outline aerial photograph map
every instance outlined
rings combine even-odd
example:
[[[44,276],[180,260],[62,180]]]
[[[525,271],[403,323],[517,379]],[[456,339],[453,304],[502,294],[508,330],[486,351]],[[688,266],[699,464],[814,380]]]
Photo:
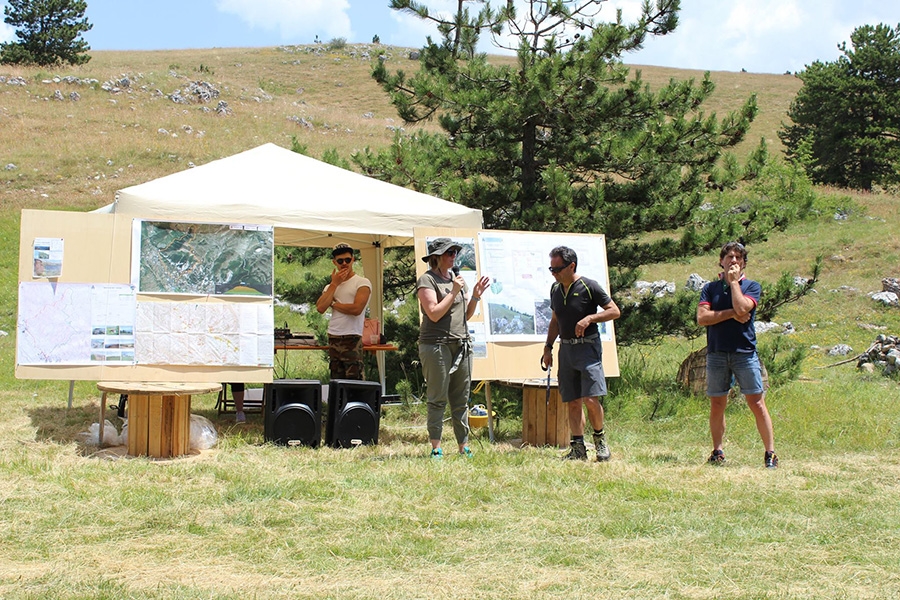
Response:
[[[273,296],[274,231],[272,227],[251,225],[229,225],[140,221],[135,224],[135,247],[141,251],[134,253],[134,260],[139,262],[131,271],[139,277],[134,283],[140,293],[163,293],[180,294]]]

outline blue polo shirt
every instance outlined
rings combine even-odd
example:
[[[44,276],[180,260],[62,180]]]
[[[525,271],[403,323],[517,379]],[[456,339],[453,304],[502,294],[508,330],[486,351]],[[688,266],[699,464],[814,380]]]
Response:
[[[552,284],[550,295],[551,309],[556,316],[559,327],[559,336],[562,340],[575,338],[575,326],[583,317],[597,313],[597,308],[608,305],[612,300],[605,290],[595,281],[584,277],[580,277],[572,283],[566,293],[559,282]],[[598,333],[598,327],[596,323],[592,323],[584,330],[584,338]]]
[[[740,281],[741,292],[755,303],[750,315],[750,320],[742,324],[733,318],[707,327],[707,349],[711,352],[739,352],[748,353],[756,351],[756,338],[754,324],[756,310],[761,294],[761,285],[757,282],[743,277]],[[707,304],[714,311],[733,309],[731,293],[728,284],[721,278],[708,283],[702,288],[699,305]]]

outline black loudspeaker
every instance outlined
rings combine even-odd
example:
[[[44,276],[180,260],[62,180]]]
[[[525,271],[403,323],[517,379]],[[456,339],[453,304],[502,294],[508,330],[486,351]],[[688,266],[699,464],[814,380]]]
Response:
[[[270,384],[266,384],[264,394],[264,440],[281,445],[302,445],[317,447],[321,444],[322,392],[322,384],[316,380],[277,380]]]
[[[326,424],[326,445],[337,448],[346,448],[362,444],[377,444],[380,421],[381,389],[380,383],[354,380],[343,380],[339,379],[330,381],[328,393],[328,408]]]

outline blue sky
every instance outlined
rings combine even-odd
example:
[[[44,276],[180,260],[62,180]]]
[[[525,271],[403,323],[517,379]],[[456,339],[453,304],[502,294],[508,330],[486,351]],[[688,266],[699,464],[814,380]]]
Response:
[[[387,0],[88,0],[87,16],[94,28],[83,37],[94,50],[130,50],[265,46],[312,43],[317,36],[322,42],[341,37],[351,42],[370,42],[376,34],[384,44],[420,47],[426,36],[436,32],[417,19],[389,10]],[[815,60],[832,61],[840,55],[836,45],[849,39],[850,32],[859,25],[885,23],[895,27],[900,21],[900,2],[890,0],[683,0],[679,28],[668,36],[649,40],[643,50],[625,57],[627,63],[698,69],[776,73],[799,70]],[[637,14],[640,0],[608,0],[600,16],[612,20],[616,6],[622,9],[626,19]],[[452,10],[456,0],[422,0],[435,10]],[[15,39],[10,26],[0,23],[0,41]],[[485,42],[481,50],[493,53],[500,51]]]

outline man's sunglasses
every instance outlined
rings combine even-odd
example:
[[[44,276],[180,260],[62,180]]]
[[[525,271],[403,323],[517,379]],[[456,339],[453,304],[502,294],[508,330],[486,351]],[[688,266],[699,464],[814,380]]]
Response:
[[[353,260],[352,256],[348,258],[339,258],[335,259],[335,262],[340,265],[347,264],[351,263]]]
[[[549,267],[550,272],[555,274],[559,273],[565,269],[573,263],[568,263],[564,265],[556,267]]]

